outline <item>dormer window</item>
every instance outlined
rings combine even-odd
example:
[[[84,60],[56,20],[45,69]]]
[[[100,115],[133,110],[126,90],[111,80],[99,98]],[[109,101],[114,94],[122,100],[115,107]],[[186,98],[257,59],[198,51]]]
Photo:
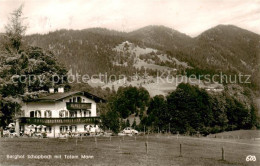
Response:
[[[82,101],[81,97],[77,97],[77,102],[79,103],[83,102]]]

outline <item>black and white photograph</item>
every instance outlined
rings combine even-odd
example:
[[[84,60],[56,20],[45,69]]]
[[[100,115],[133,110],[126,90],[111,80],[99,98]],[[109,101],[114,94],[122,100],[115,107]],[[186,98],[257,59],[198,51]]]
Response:
[[[149,166],[260,166],[260,0],[0,0],[0,166]]]

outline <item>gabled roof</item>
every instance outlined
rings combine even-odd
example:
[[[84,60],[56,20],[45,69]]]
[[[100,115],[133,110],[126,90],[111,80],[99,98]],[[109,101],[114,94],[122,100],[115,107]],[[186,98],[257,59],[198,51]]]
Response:
[[[70,91],[72,92],[57,93],[51,94],[47,96],[42,97],[35,99],[25,101],[28,102],[52,102],[59,101],[65,98],[75,95],[82,95],[86,97],[95,101],[96,102],[105,102],[105,100],[101,98],[87,92],[83,91]]]

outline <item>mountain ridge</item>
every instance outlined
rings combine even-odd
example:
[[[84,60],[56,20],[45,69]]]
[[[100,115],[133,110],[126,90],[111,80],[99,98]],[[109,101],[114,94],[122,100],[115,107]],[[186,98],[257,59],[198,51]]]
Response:
[[[118,55],[122,53],[114,51],[114,48],[123,42],[128,41],[141,48],[149,48],[159,50],[159,54],[167,56],[172,59],[175,58],[179,61],[186,62],[190,66],[194,68],[192,72],[197,72],[201,70],[212,73],[219,71],[231,73],[240,73],[257,75],[257,67],[260,63],[256,60],[260,55],[259,47],[260,39],[260,35],[232,25],[219,25],[205,31],[196,37],[193,38],[174,29],[159,25],[151,25],[129,32],[121,32],[104,28],[90,28],[82,30],[61,30],[42,35],[32,35],[24,37],[28,43],[42,47],[54,51],[60,61],[65,64],[68,68],[78,72],[94,74],[97,72],[107,72],[111,74],[120,74],[120,72],[130,75],[136,72],[135,66],[128,66],[120,65],[113,63],[116,58],[120,58],[118,62],[133,64],[133,59]],[[159,65],[168,65],[160,62]],[[148,57],[155,56],[150,54]]]

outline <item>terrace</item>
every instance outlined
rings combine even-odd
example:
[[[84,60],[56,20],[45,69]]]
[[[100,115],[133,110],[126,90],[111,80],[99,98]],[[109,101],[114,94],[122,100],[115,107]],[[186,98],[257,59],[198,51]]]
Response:
[[[37,118],[25,117],[21,117],[20,119],[20,123],[23,124],[34,124],[36,125],[41,124],[45,125],[58,124],[72,124],[89,123],[97,123],[101,120],[100,119],[99,117],[82,117],[64,118]]]

